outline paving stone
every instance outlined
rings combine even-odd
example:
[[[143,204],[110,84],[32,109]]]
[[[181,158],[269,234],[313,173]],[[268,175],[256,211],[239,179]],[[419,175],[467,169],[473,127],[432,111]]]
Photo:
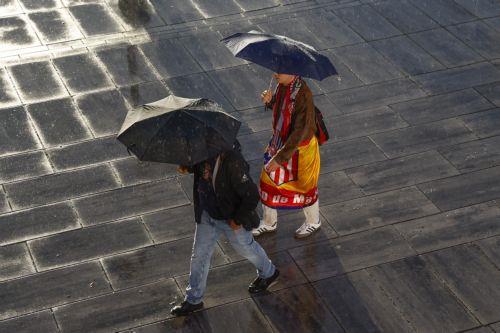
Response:
[[[469,12],[452,0],[410,0],[412,4],[420,9],[441,25],[444,26],[451,25],[463,22],[471,21],[475,19]]]
[[[321,212],[340,235],[349,234],[390,224],[392,224],[438,213],[440,211],[419,191],[413,187],[409,187],[398,190],[352,200],[331,205],[321,205]]]
[[[383,1],[375,0],[373,6],[373,8],[388,19],[396,27],[405,34],[420,31],[427,30],[433,28],[438,27],[438,24],[428,16],[414,6],[407,0],[393,0]]]
[[[300,15],[298,19],[301,22],[313,33],[319,41],[319,44],[322,49],[325,49],[342,46],[359,43],[363,41],[361,37],[350,28],[337,16],[331,12],[320,9],[305,12]],[[330,33],[335,30],[334,34]]]
[[[338,9],[334,11],[338,16],[348,24],[367,41],[386,38],[401,34],[399,30],[398,30],[382,16],[376,12],[373,8],[368,5],[362,5],[360,6],[355,6]]]
[[[101,165],[68,172],[54,174],[4,185],[10,201],[13,207],[17,209],[38,205],[44,205],[50,203],[69,199],[93,193],[112,189],[118,185],[109,167],[105,165]]]
[[[183,205],[189,203],[176,179],[122,188],[115,190],[80,199],[75,201],[75,206],[84,225],[93,225],[117,219],[141,214],[161,209]]]
[[[355,272],[315,282],[313,286],[323,301],[334,314],[341,325],[350,332],[410,332],[414,331],[407,321],[406,321],[395,307],[390,299],[386,297],[381,289],[377,287],[365,270]]]
[[[28,243],[38,270],[45,270],[98,258],[121,252],[131,250],[151,244],[145,227],[139,219],[132,219],[122,222],[112,223],[101,225],[94,227],[84,228],[30,241]]]
[[[492,325],[491,324],[491,328],[496,332],[500,332],[500,322]]]
[[[408,36],[444,65],[448,67],[462,66],[484,60],[481,56],[445,29],[440,28],[438,29],[423,31]]]
[[[354,74],[352,70],[348,67],[330,50],[322,52],[323,54],[329,58],[334,65],[336,69],[339,74],[337,75],[326,78],[323,80],[315,83],[320,87],[322,91],[327,92],[331,92],[335,91],[348,89],[354,87],[360,87],[364,83]]]
[[[55,270],[1,283],[0,284],[0,294],[2,297],[2,302],[0,305],[0,318],[5,319],[37,311],[43,309],[63,304],[69,302],[73,302],[108,292],[110,288],[101,267],[98,263],[92,262],[62,269]]]
[[[334,316],[325,308],[325,304],[318,297],[313,288],[307,285],[305,285],[253,298],[275,331],[286,332],[298,331],[303,332],[309,331],[314,332],[326,332],[330,333],[339,332],[343,332],[343,330],[339,325]]]
[[[376,133],[388,131],[406,127],[408,124],[396,113],[387,108],[381,108],[372,110],[360,112],[328,119],[328,129],[331,134],[330,139],[336,141],[345,140],[368,135]]]
[[[107,3],[111,8],[125,23],[129,25],[131,29],[150,28],[164,26],[165,22],[161,18],[149,1],[135,2],[119,0],[108,0]]]
[[[448,28],[455,36],[463,41],[484,57],[490,59],[500,58],[500,32],[490,27],[482,22],[477,21],[454,26]],[[499,9],[500,5],[498,5]]]
[[[483,324],[494,322],[500,319],[498,308],[500,308],[500,291],[497,286],[500,285],[500,272],[484,255],[479,248],[473,245],[465,245],[439,251],[426,255],[425,259],[445,282],[451,290],[472,312]]]
[[[184,205],[186,206],[176,207],[145,215],[142,218],[150,233],[153,239],[157,243],[170,242],[178,239],[191,238],[194,234],[195,228],[194,207],[191,205]]]
[[[29,253],[25,243],[16,244],[5,246],[0,247],[0,281],[15,278],[35,272],[35,269],[33,264]],[[0,326],[1,329],[1,323]]]
[[[362,190],[350,180],[344,172],[340,171],[341,172],[332,172],[320,175],[318,184],[320,203],[321,207],[334,203],[349,200],[363,196]]]
[[[361,165],[367,164],[387,159],[376,145],[366,137],[359,138],[347,141],[327,144],[321,147],[321,173],[327,173],[333,171],[343,170],[349,168]]]
[[[23,15],[24,16],[17,16],[0,18],[0,27],[4,32],[0,37],[0,41],[3,50],[15,50],[24,48],[37,46],[41,44],[33,29],[30,26],[29,21],[27,17]]]
[[[133,287],[153,282],[164,278],[177,276],[189,273],[191,255],[193,244],[193,238],[189,237],[184,239],[148,247],[135,251],[106,258],[102,260],[104,268],[114,289],[120,289]],[[219,266],[227,262],[220,249],[217,246],[212,257],[211,267]]]
[[[466,331],[468,333],[492,333],[494,332],[492,328],[485,327],[482,327],[478,328]]]
[[[334,104],[338,106],[341,111],[347,113],[382,107],[391,104],[425,96],[425,93],[414,83],[405,79],[395,80],[357,88],[326,94]]]
[[[192,315],[183,318],[181,322],[176,318],[144,326],[130,330],[125,331],[124,333],[172,333],[176,332],[191,333],[203,333],[202,329],[199,325],[197,318],[197,313],[193,313]],[[205,310],[203,314],[207,312],[209,310]],[[243,313],[239,313],[240,316]]]
[[[45,43],[52,43],[73,40],[82,38],[82,35],[76,27],[71,17],[66,9],[54,10],[50,11],[36,12],[29,14],[29,18],[35,25],[42,36],[42,41]]]
[[[455,117],[461,115],[489,109],[494,107],[491,103],[475,91],[470,89],[440,95],[432,96],[405,102],[390,105],[391,109],[397,111],[409,124],[420,124],[437,120]]]
[[[2,130],[0,133],[0,155],[3,155],[11,153],[16,153],[39,148],[40,146],[36,137],[36,135],[31,128],[26,111],[21,107],[15,107],[17,108],[12,108],[0,110],[0,123],[2,126]]]
[[[254,280],[257,274],[255,268],[249,261],[245,260],[215,268],[210,271],[207,282],[207,289],[203,300],[205,307],[213,307],[218,305],[230,303],[249,298],[248,287],[249,283]],[[280,252],[269,257],[280,271],[280,276],[276,283],[267,290],[273,293],[279,290],[297,286],[308,282],[288,253],[284,252]],[[184,291],[188,283],[188,275],[175,278],[180,286]]]
[[[451,147],[443,148],[439,150],[441,154],[457,168],[462,172],[474,171],[479,169],[483,169],[498,165],[500,164],[500,135],[482,140],[466,143]]]
[[[112,162],[112,164],[119,176],[121,183],[126,186],[172,177],[177,175],[177,166],[171,164],[150,162],[141,162],[136,157],[132,157]]]
[[[317,242],[307,246],[294,248],[289,251],[295,262],[307,277],[309,281],[316,281],[348,272],[372,266],[410,256],[416,254],[393,227],[389,226],[366,232],[322,242]]]
[[[12,107],[20,104],[19,98],[16,93],[12,84],[11,84],[6,71],[2,68],[0,71],[0,108]]]
[[[129,45],[127,46],[101,50],[96,53],[100,59],[106,66],[113,79],[117,85],[121,86],[135,84],[147,81],[152,81],[157,79],[146,62],[146,60],[136,45]]]
[[[233,14],[237,14],[243,11],[243,8],[239,6],[239,4],[232,0],[213,0],[209,1],[205,0],[195,0],[194,2],[201,13],[205,18],[212,18],[220,16],[230,15]]]
[[[491,260],[495,263],[497,267],[500,267],[500,236],[498,236],[479,241],[475,244],[477,244],[480,246],[482,250],[489,258]]]
[[[233,114],[236,117],[243,122],[238,133],[241,135],[254,133],[262,131],[268,131],[272,129],[272,119],[273,117],[271,109],[264,109],[264,107],[259,107],[246,110],[238,111]]]
[[[240,65],[245,63],[245,61],[234,56],[224,44],[219,41],[223,38],[219,33],[209,31],[211,32],[197,32],[189,35],[189,36],[179,39],[179,43],[187,49],[192,56],[203,69],[207,71],[225,68]]]
[[[483,20],[484,22],[493,27],[497,30],[500,31],[500,17],[496,17],[492,18]]]
[[[54,146],[73,142],[90,138],[90,134],[86,128],[72,100],[68,99],[63,99],[55,100],[29,105],[27,109],[36,126],[39,135],[45,146]]]
[[[112,85],[111,81],[108,78],[101,67],[97,63],[95,59],[88,53],[80,54],[53,59],[54,64],[58,69],[66,83],[69,90],[74,94],[94,90],[103,89]]]
[[[175,95],[190,98],[197,98],[201,96],[212,99],[222,106],[225,111],[229,112],[234,111],[234,107],[232,105],[224,96],[214,83],[210,79],[208,75],[204,73],[199,73],[186,76],[177,77],[165,80],[169,90]]]
[[[84,95],[78,96],[76,100],[78,107],[90,125],[92,130],[97,136],[101,136],[115,134],[119,131],[128,111],[123,98],[117,90],[110,90]]]
[[[9,206],[8,201],[4,192],[2,191],[0,191],[0,213],[2,213],[10,211],[11,209]]]
[[[97,139],[76,144],[57,149],[48,150],[48,155],[54,167],[60,170],[84,166],[90,164],[94,164],[128,156],[128,154],[125,146],[118,142],[115,137],[107,137],[109,138]]]
[[[478,324],[464,307],[431,271],[424,261],[419,257],[412,257],[394,263],[386,264],[370,269],[369,273],[392,300],[394,304],[402,313],[411,326],[422,332],[443,332],[464,330],[478,326]]]
[[[14,0],[4,0],[0,5],[0,9],[3,17],[4,16],[9,16],[21,13],[22,9],[18,1]]]
[[[0,322],[0,331],[5,332],[27,333],[50,332],[57,332],[57,325],[54,318],[53,314],[50,310],[46,310],[40,312]]]
[[[437,70],[443,69],[444,67],[424,50],[408,38],[404,36],[399,36],[392,38],[376,41],[370,43],[375,49],[408,74],[413,75],[430,72]]]
[[[478,17],[483,18],[496,16],[500,16],[500,4],[495,0],[475,0],[471,1],[463,0],[456,0],[456,2],[473,14]]]
[[[59,1],[57,0],[20,0],[20,1],[25,9],[30,10],[35,10],[48,9],[60,6],[61,5]]]
[[[370,84],[397,78],[402,77],[402,73],[392,64],[372,47],[368,44],[359,44],[352,46],[347,46],[339,48],[333,50],[334,54],[338,56],[341,61],[345,64],[365,83]]]
[[[326,118],[334,116],[342,115],[342,113],[333,102],[329,99],[327,95],[323,94],[321,95],[315,95],[313,98],[313,102],[315,106],[316,107],[320,110],[323,116],[327,128],[330,122],[330,121],[326,119]]]
[[[500,80],[500,69],[487,62],[472,65],[430,73],[419,75],[415,77],[416,81],[422,85],[425,90],[436,94],[459,90],[485,84],[491,83]]]
[[[190,1],[182,1],[180,2],[176,0],[150,0],[151,4],[152,4],[156,11],[163,19],[168,25],[199,20],[203,19],[202,15],[196,8],[194,2]]]
[[[242,2],[237,4],[244,9],[246,11],[253,11],[265,9],[273,7],[279,6],[280,4],[279,0],[251,0],[253,1]]]
[[[128,87],[124,87],[119,90],[127,100],[132,107],[136,107],[145,104],[157,101],[166,97],[170,95],[168,90],[161,81],[154,81],[140,84],[136,84]]]
[[[500,129],[497,124],[500,124],[500,108],[499,108],[488,111],[486,111],[467,116],[462,118],[465,123],[477,136],[482,137],[487,137],[500,134]]]
[[[500,82],[489,84],[483,86],[475,87],[476,90],[482,95],[497,106],[499,106],[500,108]]]
[[[355,183],[359,185],[365,193],[375,193],[389,190],[412,185],[436,179],[452,176],[458,173],[441,155],[433,151],[423,153],[391,160],[383,161],[347,170],[347,173]]]
[[[80,302],[75,303],[65,306],[57,307],[54,311],[55,316],[61,330],[65,332],[87,331],[98,332],[114,332],[134,326],[143,325],[152,322],[171,317],[169,312],[171,307],[171,302],[179,298],[180,292],[173,279],[167,279],[157,283],[126,290]],[[99,312],[99,317],[94,314]]]
[[[11,66],[9,69],[11,75],[16,85],[21,97],[24,102],[28,102],[39,101],[43,99],[52,99],[67,95],[67,92],[50,62],[44,61],[42,62],[34,62]]]
[[[465,243],[499,234],[500,228],[498,221],[498,215],[500,211],[499,203],[491,202],[486,203],[464,208],[457,209],[457,210],[402,223],[396,225],[397,229],[401,232],[415,250],[421,253]]]
[[[89,36],[103,34],[108,34],[120,32],[123,30],[104,5],[98,4],[84,4],[68,7],[71,13],[78,23],[86,36]]]
[[[448,119],[428,124],[413,126],[385,133],[375,134],[370,136],[377,146],[381,149],[391,158],[407,155],[440,147],[447,146],[470,141],[475,140],[476,136],[469,130],[461,120],[453,119]]]
[[[202,72],[202,69],[185,48],[180,40],[176,39],[159,39],[152,42],[140,45],[141,49],[163,78],[168,78]]]
[[[316,36],[316,32],[309,30],[309,26],[301,20],[294,18],[289,19],[279,20],[269,20],[264,23],[259,24],[259,28],[260,26],[264,32],[288,37],[294,40],[300,41],[309,45],[318,50],[327,48]]]
[[[422,191],[442,210],[448,210],[466,206],[495,199],[500,198],[500,178],[498,177],[500,173],[500,167],[491,168],[454,177],[433,181],[419,186]]]
[[[266,89],[269,83],[258,77],[250,66],[245,65],[211,72],[210,75],[223,93],[237,110],[242,110],[263,105],[260,99],[260,95],[263,90]]]

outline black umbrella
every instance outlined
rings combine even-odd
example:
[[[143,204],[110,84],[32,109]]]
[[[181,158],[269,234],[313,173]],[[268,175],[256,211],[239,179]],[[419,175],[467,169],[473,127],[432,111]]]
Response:
[[[255,63],[271,70],[277,73],[291,74],[321,80],[329,76],[337,74],[336,69],[327,57],[321,54],[311,46],[284,36],[264,33],[256,31],[251,31],[247,33],[237,33],[221,40],[235,56]]]
[[[171,95],[166,98],[140,107],[132,110],[128,113],[117,138],[123,144],[142,161],[160,162],[190,166],[217,155],[222,152],[231,149],[234,142],[241,123],[236,119],[222,110],[216,102],[208,99],[188,99]]]

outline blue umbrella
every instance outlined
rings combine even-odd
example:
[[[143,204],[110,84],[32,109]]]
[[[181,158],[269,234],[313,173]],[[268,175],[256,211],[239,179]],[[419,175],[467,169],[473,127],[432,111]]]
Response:
[[[235,56],[244,59],[262,66],[278,73],[297,75],[318,80],[322,80],[329,76],[337,74],[336,69],[327,57],[321,54],[311,46],[284,36],[263,33],[258,31],[251,31],[247,33],[237,33],[221,40]]]

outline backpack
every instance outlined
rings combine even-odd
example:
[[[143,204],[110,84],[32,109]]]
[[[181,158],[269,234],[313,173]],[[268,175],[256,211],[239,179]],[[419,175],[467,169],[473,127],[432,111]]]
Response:
[[[325,143],[325,142],[329,140],[329,134],[321,112],[315,105],[315,114],[316,130],[315,134],[318,140],[319,145],[321,145]]]

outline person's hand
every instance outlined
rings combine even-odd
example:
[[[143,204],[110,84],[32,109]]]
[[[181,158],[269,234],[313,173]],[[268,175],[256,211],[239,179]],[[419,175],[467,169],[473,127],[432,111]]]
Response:
[[[189,168],[185,166],[181,166],[181,165],[177,167],[177,172],[183,174],[187,174],[189,173],[188,169]]]
[[[229,219],[229,224],[233,231],[234,230],[239,230],[237,229],[241,228],[241,225],[236,224],[234,220],[233,219]]]
[[[272,158],[265,166],[265,170],[269,173],[274,171],[280,167],[280,165]]]
[[[269,90],[264,90],[261,94],[261,98],[263,102],[263,103],[267,104],[271,102],[272,98],[272,92]]]

